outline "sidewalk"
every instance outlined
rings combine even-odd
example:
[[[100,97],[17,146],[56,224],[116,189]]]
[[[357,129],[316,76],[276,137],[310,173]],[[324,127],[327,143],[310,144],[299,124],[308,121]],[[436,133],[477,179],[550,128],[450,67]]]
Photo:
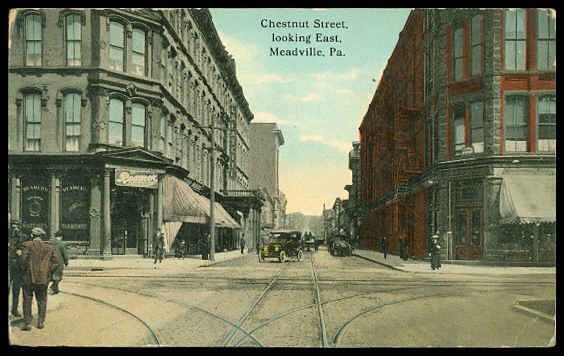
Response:
[[[428,261],[414,260],[403,261],[399,256],[388,254],[385,260],[382,252],[369,250],[358,249],[353,251],[353,255],[360,257],[385,266],[398,271],[407,272],[445,274],[445,273],[464,274],[509,274],[513,275],[518,274],[530,274],[534,273],[545,274],[556,273],[556,267],[515,267],[501,266],[479,265],[456,264],[451,261],[442,264],[441,268],[437,270],[432,270]]]
[[[110,259],[70,259],[68,267],[64,269],[64,274],[68,276],[91,275],[99,275],[108,272],[115,274],[132,276],[143,275],[152,275],[175,274],[192,271],[200,267],[205,267],[212,266],[221,262],[238,258],[242,256],[239,249],[231,251],[215,253],[215,263],[208,260],[202,260],[201,256],[191,255],[183,259],[172,257],[167,257],[160,263],[154,264],[154,258],[145,258],[141,256],[114,256]],[[245,253],[245,256],[250,253]]]

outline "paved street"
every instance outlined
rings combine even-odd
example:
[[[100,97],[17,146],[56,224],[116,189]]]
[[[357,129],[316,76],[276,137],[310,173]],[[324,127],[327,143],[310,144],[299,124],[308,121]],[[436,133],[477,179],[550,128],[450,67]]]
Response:
[[[296,347],[469,346],[548,346],[555,332],[554,324],[534,314],[516,308],[515,303],[520,300],[553,300],[555,296],[555,269],[528,269],[532,272],[512,273],[510,269],[493,272],[469,273],[468,269],[451,272],[424,273],[399,271],[359,257],[333,257],[324,249],[315,253],[306,253],[302,262],[291,261],[282,265],[276,261],[260,263],[253,252],[242,257],[233,253],[214,265],[202,266],[201,261],[168,259],[156,270],[152,269],[152,261],[145,259],[110,261],[93,261],[73,260],[61,285],[63,293],[49,298],[45,330],[20,331],[18,320],[11,320],[11,343],[21,345],[84,345],[117,346],[156,345],[185,346],[285,346]],[[86,265],[96,263],[96,272]]]

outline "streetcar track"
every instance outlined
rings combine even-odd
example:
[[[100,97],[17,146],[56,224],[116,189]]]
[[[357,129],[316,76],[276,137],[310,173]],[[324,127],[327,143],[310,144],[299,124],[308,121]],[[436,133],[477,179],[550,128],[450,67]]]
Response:
[[[316,302],[320,329],[321,347],[328,347],[327,340],[327,336],[323,314],[320,297],[320,293],[319,286],[317,279],[317,274],[315,270],[315,266],[314,261],[313,254],[310,254],[311,269],[312,273],[312,278],[315,290]]]
[[[162,298],[157,295],[131,290],[123,288],[103,286],[104,289],[110,289],[122,291],[143,296],[153,298],[159,298],[160,301],[165,302],[171,303],[204,313],[216,319],[220,320],[229,325],[236,328],[244,334],[249,338],[254,341],[257,346],[263,347],[263,343],[254,336],[250,334],[245,330],[239,327],[234,323],[225,318],[210,311],[204,308],[194,305],[182,302],[169,298]],[[70,282],[76,284],[90,286],[101,288],[103,288],[89,283]],[[89,298],[95,300],[96,298],[85,296],[85,298]],[[124,309],[122,310],[132,315],[133,314]],[[99,300],[101,303],[109,304],[109,303]],[[72,294],[68,292],[62,292],[66,293]]]
[[[97,298],[76,293],[65,291],[61,291],[61,293],[70,295],[81,298],[87,299],[107,306],[114,309],[118,310],[131,316],[142,324],[149,332],[155,343],[154,345],[159,345],[161,344],[157,334],[150,325],[138,316],[127,310],[116,305]]]

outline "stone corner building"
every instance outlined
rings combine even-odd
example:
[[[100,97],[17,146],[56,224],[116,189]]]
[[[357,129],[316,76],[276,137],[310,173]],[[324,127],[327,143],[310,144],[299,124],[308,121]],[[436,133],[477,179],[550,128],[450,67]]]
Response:
[[[221,43],[208,10],[179,9],[163,10],[79,9],[17,9],[10,13],[9,45],[8,126],[9,210],[12,217],[22,220],[24,230],[41,225],[51,237],[56,230],[62,229],[65,241],[76,247],[75,253],[94,255],[127,254],[150,254],[152,237],[159,228],[165,227],[166,247],[170,249],[176,237],[186,239],[189,251],[197,254],[197,239],[205,235],[209,218],[210,167],[215,164],[216,218],[218,229],[216,245],[218,251],[236,247],[240,230],[251,240],[258,239],[262,198],[258,192],[249,190],[248,156],[250,123],[253,117],[235,74],[235,63]],[[216,162],[210,162],[210,149],[213,141],[217,151]],[[176,203],[163,209],[164,200]],[[194,206],[182,205],[189,200]]]
[[[428,239],[435,232],[440,233],[443,258],[460,260],[521,261],[554,263],[555,259],[556,187],[555,157],[556,145],[556,13],[546,9],[416,9],[409,17],[360,128],[361,146],[362,198],[365,212],[361,230],[363,246],[378,249],[377,236],[384,234],[390,237],[391,252],[395,253],[399,235],[407,236],[412,257],[424,258],[428,249]]]

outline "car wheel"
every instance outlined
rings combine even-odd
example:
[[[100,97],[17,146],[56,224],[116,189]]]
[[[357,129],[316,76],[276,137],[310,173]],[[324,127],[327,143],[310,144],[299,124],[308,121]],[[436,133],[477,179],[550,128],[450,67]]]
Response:
[[[286,261],[286,253],[283,251],[281,251],[279,256],[279,260],[282,264],[283,263]]]
[[[299,250],[297,254],[297,260],[298,262],[302,260],[303,256],[303,254],[302,250]]]

